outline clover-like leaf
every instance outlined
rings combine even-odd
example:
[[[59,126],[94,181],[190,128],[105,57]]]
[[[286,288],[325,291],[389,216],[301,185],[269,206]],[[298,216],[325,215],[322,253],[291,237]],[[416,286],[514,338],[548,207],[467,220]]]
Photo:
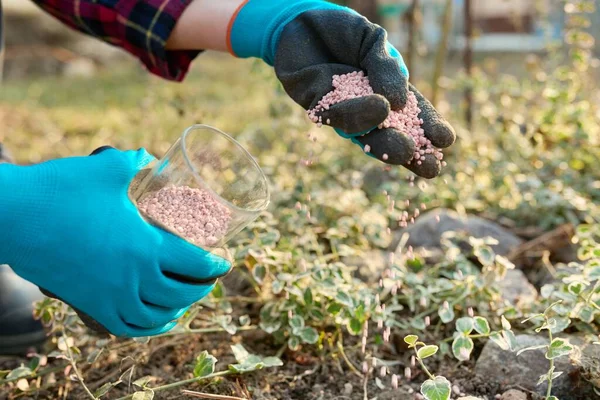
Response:
[[[304,343],[313,344],[314,344],[318,341],[319,335],[317,331],[314,328],[310,327],[305,327],[299,332],[299,336]]]
[[[422,347],[418,349],[417,354],[418,358],[423,359],[430,357],[436,354],[439,349],[439,347],[435,345],[428,345]]]
[[[147,390],[135,392],[132,397],[133,400],[153,400],[154,396],[154,391],[153,391],[149,389],[145,389]]]
[[[197,356],[193,372],[194,377],[202,377],[207,376],[214,373],[215,367],[217,360],[214,356],[210,355],[207,351],[203,351],[200,355]],[[243,356],[242,350],[234,350],[234,354],[238,351],[240,356]],[[237,354],[236,357],[237,360]]]
[[[424,382],[421,387],[421,394],[428,400],[447,400],[450,398],[451,390],[451,385],[449,381],[444,377],[439,376],[434,379],[430,379]]]
[[[110,382],[106,383],[96,390],[95,389],[94,396],[99,399],[107,394],[110,390],[122,382],[119,380],[115,382]]]
[[[22,365],[21,366],[17,368],[12,370],[6,377],[6,379],[11,380],[20,378],[25,377],[31,375],[33,371],[29,368]]]
[[[505,350],[509,350],[510,348],[509,344],[500,332],[493,332],[489,337],[490,340],[498,345],[501,349]]]
[[[473,318],[468,317],[464,317],[459,319],[456,321],[456,331],[462,333],[466,335],[470,334],[474,328],[474,322]]]
[[[474,343],[472,339],[464,335],[459,334],[455,338],[452,344],[452,351],[456,359],[460,361],[468,361],[472,352],[474,348]]]
[[[547,359],[553,359],[570,354],[574,347],[569,343],[568,339],[560,338],[554,338],[550,344],[547,351],[545,355]]]
[[[348,330],[350,334],[354,335],[358,335],[361,331],[362,329],[362,325],[360,321],[356,318],[352,318],[348,321],[347,326]]]
[[[490,333],[490,326],[486,318],[479,316],[473,317],[474,321],[474,328],[477,333],[484,335],[486,335]]]
[[[453,308],[451,307],[446,303],[441,307],[438,310],[438,314],[440,318],[443,323],[448,323],[454,320],[455,316]]]
[[[406,335],[408,336],[404,337],[404,342],[408,344],[410,347],[414,347],[418,339],[418,336],[416,335]]]

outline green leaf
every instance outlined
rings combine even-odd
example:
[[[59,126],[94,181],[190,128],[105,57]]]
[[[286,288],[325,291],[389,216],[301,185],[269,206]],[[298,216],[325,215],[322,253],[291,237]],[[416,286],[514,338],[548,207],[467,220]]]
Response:
[[[432,380],[430,379],[424,382],[421,387],[421,394],[428,400],[447,400],[450,398],[451,390],[451,385],[449,381],[444,377],[439,376]]]
[[[280,329],[282,324],[280,320],[275,320],[271,321],[261,321],[259,325],[262,330],[269,334],[273,334],[274,333]]]
[[[249,316],[248,315],[244,315],[239,317],[239,322],[240,326],[247,326],[250,324],[251,320]]]
[[[235,359],[240,363],[242,363],[247,360],[250,356],[250,353],[246,350],[242,344],[236,344],[230,346],[234,354]]]
[[[576,296],[580,295],[584,290],[585,290],[586,286],[583,282],[573,282],[568,285],[567,290],[572,294]]]
[[[217,360],[214,356],[210,355],[207,351],[203,351],[200,355],[197,356],[196,361],[193,372],[194,377],[203,377],[214,373],[215,367]],[[236,349],[233,353],[235,354]],[[236,357],[237,360],[237,354]]]
[[[361,322],[357,319],[353,318],[348,321],[347,327],[349,332],[349,333],[355,336],[359,334],[360,334],[361,330],[362,330],[362,326]]]
[[[414,347],[418,339],[418,336],[416,335],[406,335],[408,336],[404,337],[404,342],[407,343],[410,347]]]
[[[220,315],[215,318],[215,322],[220,326],[228,333],[233,336],[237,331],[237,327],[233,324],[232,323],[232,317],[229,315]]]
[[[456,321],[456,331],[464,334],[467,335],[471,333],[474,327],[474,322],[473,318],[468,317],[464,317],[459,319]]]
[[[447,305],[447,304],[445,305],[444,305],[438,309],[438,314],[440,318],[443,323],[448,323],[454,320],[455,316],[453,308]]]
[[[502,317],[501,315],[501,320],[502,326],[504,330],[511,330],[511,325],[507,319],[506,319],[504,315]]]
[[[262,284],[267,274],[267,270],[265,266],[263,265],[257,265],[253,268],[252,272],[253,278],[260,284]]]
[[[438,346],[434,345],[428,345],[418,349],[417,354],[418,358],[422,360],[434,355],[438,352],[439,348]]]
[[[304,301],[306,305],[312,305],[313,301],[313,297],[312,292],[310,288],[307,288],[304,293]]]
[[[300,331],[299,336],[304,343],[313,344],[314,344],[318,341],[319,335],[317,331],[314,328],[310,327],[305,327]]]
[[[348,307],[352,307],[355,305],[354,304],[351,297],[347,294],[345,292],[339,291],[337,294],[336,299],[338,302]]]
[[[295,351],[299,350],[300,348],[300,340],[298,337],[294,336],[293,336],[288,339],[288,346],[290,350]]]
[[[546,399],[548,400],[560,400],[555,396],[551,396]]]
[[[283,364],[282,360],[280,358],[276,357],[264,357],[262,361],[264,365],[264,367],[268,367],[266,368],[273,367],[282,366]]]
[[[221,281],[217,281],[213,290],[211,293],[212,296],[217,299],[221,299],[221,298],[225,297],[225,290],[224,286]]]
[[[550,325],[550,329],[553,334],[557,334],[562,332],[570,326],[571,322],[571,320],[567,317],[557,317],[550,320],[553,321]]]
[[[295,334],[296,334],[305,326],[305,322],[303,317],[299,315],[294,315],[289,321],[289,325],[291,326],[294,333]]]
[[[105,395],[114,387],[121,383],[120,379],[119,381],[115,382],[109,382],[103,385],[94,392],[94,396],[97,398],[100,398]]]
[[[133,385],[138,387],[143,388],[152,380],[152,376],[145,376],[133,382]]]
[[[284,287],[280,280],[274,280],[272,284],[272,290],[273,294],[277,294],[281,293]]]
[[[474,254],[477,258],[484,266],[488,266],[493,264],[495,260],[495,254],[492,249],[488,246],[479,246],[481,247],[476,247],[474,250]]]
[[[424,330],[426,329],[426,325],[424,319],[420,318],[416,319],[411,320],[411,326],[419,330]]]
[[[502,335],[507,343],[508,343],[509,348],[511,351],[515,351],[517,349],[518,345],[517,340],[512,330],[502,330]]]
[[[332,315],[336,315],[337,314],[341,311],[342,307],[340,304],[336,303],[332,303],[327,309],[327,312]]]
[[[491,340],[498,345],[501,349],[505,350],[509,350],[511,348],[510,347],[508,343],[502,335],[498,332],[493,332],[489,337],[490,341]]]
[[[473,317],[474,321],[474,328],[477,333],[484,335],[486,335],[490,333],[490,327],[488,322],[486,318],[479,316]]]
[[[153,400],[154,396],[154,391],[153,391],[149,389],[148,390],[140,391],[134,393],[132,399],[135,400]]]
[[[29,376],[30,375],[31,375],[33,371],[29,368],[22,365],[21,366],[13,370],[7,375],[6,379],[7,379],[11,380]]]
[[[553,359],[570,354],[573,349],[573,345],[571,345],[567,339],[559,338],[555,338],[551,343],[545,355],[547,359]]]
[[[468,361],[472,352],[474,348],[474,344],[472,339],[464,335],[457,335],[454,340],[452,344],[452,352],[456,358],[460,361]]]
[[[314,308],[309,311],[310,318],[311,317],[319,321],[325,320],[324,319],[325,317],[321,310]]]
[[[525,352],[530,351],[532,351],[540,349],[544,349],[548,347],[548,345],[539,345],[535,346],[530,346],[519,350],[516,354],[518,356]]]

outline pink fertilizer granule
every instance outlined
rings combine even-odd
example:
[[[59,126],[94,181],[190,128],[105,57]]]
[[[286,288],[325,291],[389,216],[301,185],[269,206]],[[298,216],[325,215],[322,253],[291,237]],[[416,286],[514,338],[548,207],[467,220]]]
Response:
[[[416,96],[412,91],[408,91],[407,102],[405,108],[399,111],[391,111],[387,118],[383,123],[379,125],[379,129],[389,128],[393,128],[405,134],[410,135],[416,144],[416,148],[413,160],[416,160],[417,164],[421,165],[421,159],[427,154],[433,154],[440,162],[443,158],[442,151],[434,147],[429,139],[427,139],[422,128],[423,120],[419,118],[420,110]],[[322,118],[319,114],[328,109],[333,105],[343,101],[375,94],[369,83],[369,78],[362,71],[341,75],[333,75],[333,88],[335,89],[324,96],[313,109],[307,111],[309,118],[320,127],[323,123]],[[388,155],[384,154],[382,159],[387,160]],[[365,153],[369,151],[365,145]]]
[[[226,235],[231,218],[230,210],[220,203],[207,191],[186,186],[175,186],[171,185],[149,195],[141,200],[138,204],[138,210],[154,221],[162,225],[198,246],[215,246]]]

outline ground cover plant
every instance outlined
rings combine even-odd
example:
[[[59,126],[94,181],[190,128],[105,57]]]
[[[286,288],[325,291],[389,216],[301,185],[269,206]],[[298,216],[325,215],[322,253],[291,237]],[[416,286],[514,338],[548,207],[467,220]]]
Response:
[[[184,86],[141,75],[133,62],[67,86],[58,77],[9,82],[0,91],[0,138],[23,163],[87,152],[107,143],[124,148],[145,147],[160,156],[187,126],[200,121],[233,134],[256,158],[267,174],[273,195],[271,208],[230,243],[236,267],[208,298],[192,308],[173,331],[152,339],[126,340],[98,337],[83,326],[73,311],[51,298],[37,305],[37,312],[52,334],[45,348],[24,358],[0,357],[0,398],[146,399],[198,397],[222,399],[454,399],[468,395],[491,399],[513,388],[530,399],[590,399],[600,392],[600,338],[600,209],[600,112],[596,82],[600,72],[585,31],[589,1],[567,1],[569,25],[564,42],[544,55],[519,56],[522,68],[513,74],[503,73],[511,58],[481,59],[470,77],[451,64],[441,83],[445,96],[439,107],[458,130],[457,144],[444,152],[445,167],[437,180],[420,180],[404,169],[385,167],[327,129],[316,127],[284,94],[269,71],[250,61],[234,62],[225,56],[205,55]],[[412,245],[410,232],[432,213],[453,209],[463,216],[480,216],[524,243],[503,251],[503,239],[461,230],[444,232],[437,246],[424,248]],[[525,364],[538,357],[541,371],[524,383],[506,378],[512,364]],[[511,298],[506,284],[516,272],[533,284],[533,299]],[[474,129],[465,129],[463,93],[468,87],[473,92]],[[499,349],[494,374],[481,372],[484,358]],[[428,80],[420,73],[415,84],[427,94]]]

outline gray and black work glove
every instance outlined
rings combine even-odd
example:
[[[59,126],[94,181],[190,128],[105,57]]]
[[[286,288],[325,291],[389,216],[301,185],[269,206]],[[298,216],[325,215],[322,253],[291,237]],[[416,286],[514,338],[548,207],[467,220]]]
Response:
[[[414,92],[418,100],[425,135],[436,148],[445,148],[453,144],[456,136],[452,128],[433,107],[413,86],[408,84],[408,71],[399,52],[388,42],[386,31],[350,9],[324,1],[312,0],[249,0],[232,19],[229,43],[232,53],[239,57],[258,57],[274,67],[277,76],[289,96],[306,110],[313,109],[322,98],[333,89],[331,77],[362,70],[368,77],[375,94],[346,101],[336,104],[321,115],[342,137],[350,139],[363,148],[369,144],[371,155],[389,164],[405,166],[420,176],[432,178],[438,175],[441,168],[440,163],[431,153],[421,160],[421,166],[414,162],[409,165],[415,151],[415,144],[411,137],[393,129],[377,129],[392,110],[400,110],[405,106],[409,89]]]

